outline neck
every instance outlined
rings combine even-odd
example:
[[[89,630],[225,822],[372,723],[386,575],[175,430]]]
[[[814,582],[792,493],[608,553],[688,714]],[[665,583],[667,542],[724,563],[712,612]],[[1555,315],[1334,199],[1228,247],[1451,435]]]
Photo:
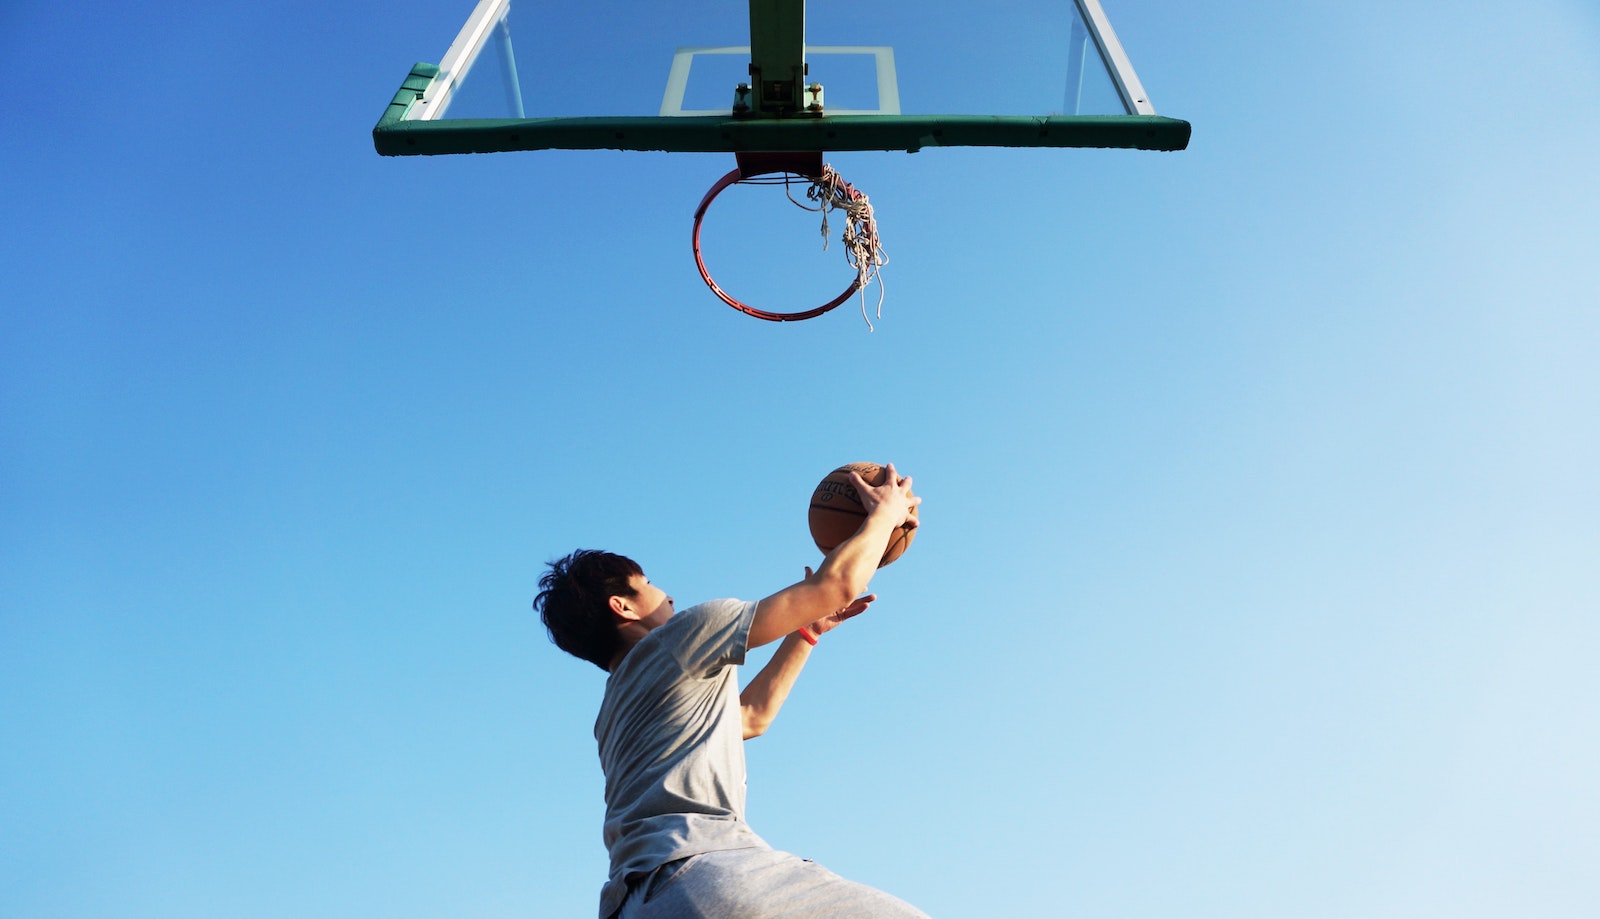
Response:
[[[642,638],[650,633],[650,628],[638,621],[629,621],[618,627],[618,632],[623,644],[610,661],[608,672],[614,672],[616,668],[625,657]]]

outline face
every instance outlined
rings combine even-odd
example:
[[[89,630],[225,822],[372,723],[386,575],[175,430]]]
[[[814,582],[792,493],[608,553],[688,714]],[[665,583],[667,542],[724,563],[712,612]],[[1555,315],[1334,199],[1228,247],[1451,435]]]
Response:
[[[621,601],[625,611],[619,613],[626,618],[633,619],[652,630],[664,624],[675,612],[673,599],[641,574],[634,574],[629,581],[635,592],[635,596],[630,598],[613,598]]]

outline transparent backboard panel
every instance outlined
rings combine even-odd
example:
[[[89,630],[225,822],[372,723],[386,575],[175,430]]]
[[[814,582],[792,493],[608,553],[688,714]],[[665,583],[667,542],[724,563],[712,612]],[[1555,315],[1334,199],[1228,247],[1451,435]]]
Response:
[[[805,5],[806,80],[823,85],[824,114],[985,115],[1120,115],[1153,114],[1107,26],[1098,39],[1084,13],[1100,9],[1095,0],[998,0],[994,2],[945,2],[941,0],[876,0],[870,3],[810,0]],[[739,82],[749,81],[750,5],[746,0],[683,0],[669,4],[640,3],[635,0],[588,0],[580,4],[533,0],[487,0],[476,7],[463,2],[463,13],[480,17],[445,56],[430,104],[412,109],[410,119],[474,119],[728,114]]]

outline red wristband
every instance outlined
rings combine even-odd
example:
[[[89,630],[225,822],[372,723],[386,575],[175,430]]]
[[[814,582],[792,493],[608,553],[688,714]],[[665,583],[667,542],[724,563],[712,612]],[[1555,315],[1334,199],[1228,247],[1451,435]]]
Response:
[[[813,635],[807,627],[802,626],[796,633],[810,645],[815,646],[819,643],[817,636]]]

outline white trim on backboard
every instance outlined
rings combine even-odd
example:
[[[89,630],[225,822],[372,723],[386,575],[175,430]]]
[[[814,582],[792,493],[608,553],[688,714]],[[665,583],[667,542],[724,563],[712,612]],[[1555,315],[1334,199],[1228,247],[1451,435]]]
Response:
[[[747,46],[710,46],[680,47],[675,52],[659,113],[662,117],[730,115],[734,87],[728,87],[730,103],[727,108],[710,110],[686,110],[682,108],[693,57],[700,54],[741,54],[749,58],[752,49]],[[827,115],[900,115],[900,104],[892,48],[887,46],[805,46],[805,54],[869,54],[874,57],[879,108],[873,109],[826,109]]]
[[[471,68],[496,26],[503,20],[508,10],[511,0],[480,0],[451,45],[439,65],[439,72],[422,100],[411,108],[407,115],[407,120],[427,121],[439,117],[445,110],[461,78]]]
[[[424,98],[410,108],[406,120],[430,121],[443,115],[462,77],[472,66],[498,24],[503,22],[512,0],[480,0],[439,64],[439,70]],[[1097,47],[1126,109],[1133,114],[1154,115],[1155,111],[1098,0],[1073,0]],[[806,54],[869,54],[874,56],[878,96],[878,109],[826,109],[828,115],[900,115],[900,104],[892,48],[887,46],[806,46]],[[659,114],[664,117],[730,115],[732,87],[728,87],[730,103],[727,108],[707,110],[684,110],[683,102],[693,58],[696,54],[750,54],[749,46],[678,47],[673,59]]]
[[[1074,0],[1103,58],[1107,64],[1110,75],[1128,111],[1133,114],[1144,115],[1154,115],[1155,111],[1131,64],[1098,0]]]

